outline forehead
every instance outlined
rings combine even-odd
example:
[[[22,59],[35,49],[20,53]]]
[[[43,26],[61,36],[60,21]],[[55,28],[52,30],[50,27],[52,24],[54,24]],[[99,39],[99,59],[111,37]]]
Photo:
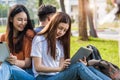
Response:
[[[61,23],[63,22],[59,23],[59,27],[63,27],[68,29],[69,28],[69,24],[67,23]]]
[[[16,13],[15,17],[26,18],[27,18],[27,14],[25,12],[21,12],[17,14]]]

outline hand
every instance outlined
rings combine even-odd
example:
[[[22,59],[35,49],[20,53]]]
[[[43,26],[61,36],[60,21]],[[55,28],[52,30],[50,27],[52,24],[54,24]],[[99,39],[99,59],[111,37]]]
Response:
[[[64,60],[64,61],[61,65],[60,67],[60,71],[64,70],[66,67],[67,69],[70,64],[70,59],[68,59]]]
[[[81,62],[86,65],[87,65],[86,57],[85,57],[81,60],[80,58],[79,61]]]
[[[11,54],[10,55],[6,60],[11,64],[15,65],[15,64],[17,61],[17,57]]]

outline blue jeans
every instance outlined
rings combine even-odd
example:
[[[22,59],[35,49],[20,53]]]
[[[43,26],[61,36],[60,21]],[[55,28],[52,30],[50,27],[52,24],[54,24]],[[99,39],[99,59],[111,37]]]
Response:
[[[80,62],[75,64],[74,64],[70,66],[68,67],[70,68],[68,68],[63,71],[62,71],[59,73],[58,74],[49,76],[45,75],[38,75],[36,78],[36,80],[78,80],[80,78],[83,80],[113,80],[111,79],[105,75],[94,68],[93,67],[89,67],[89,68],[82,63]]]
[[[7,62],[3,62],[0,66],[1,66],[0,73],[0,80],[12,80],[10,79],[15,80],[35,80],[33,76],[28,73],[24,70],[14,65],[12,65]]]
[[[10,76],[10,69],[8,64],[6,63],[8,62],[5,62],[1,64],[0,67],[0,80],[9,80]]]
[[[34,76],[28,73],[27,71],[31,72],[28,70],[26,71],[18,67],[13,65],[14,66],[10,66],[11,74],[11,79],[16,80],[35,80]]]

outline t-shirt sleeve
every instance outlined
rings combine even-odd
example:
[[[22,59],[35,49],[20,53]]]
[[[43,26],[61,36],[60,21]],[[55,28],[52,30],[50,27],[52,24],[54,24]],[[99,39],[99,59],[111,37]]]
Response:
[[[35,36],[32,42],[32,43],[31,56],[34,57],[42,57],[42,40],[41,42],[39,36]]]

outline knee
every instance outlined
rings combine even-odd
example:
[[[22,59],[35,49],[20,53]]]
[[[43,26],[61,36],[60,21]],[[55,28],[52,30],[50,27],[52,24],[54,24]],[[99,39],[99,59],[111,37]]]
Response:
[[[7,62],[3,62],[1,65],[3,68],[8,67],[10,67],[10,64]]]
[[[78,62],[72,65],[74,68],[79,68],[84,69],[86,67],[82,62]]]

